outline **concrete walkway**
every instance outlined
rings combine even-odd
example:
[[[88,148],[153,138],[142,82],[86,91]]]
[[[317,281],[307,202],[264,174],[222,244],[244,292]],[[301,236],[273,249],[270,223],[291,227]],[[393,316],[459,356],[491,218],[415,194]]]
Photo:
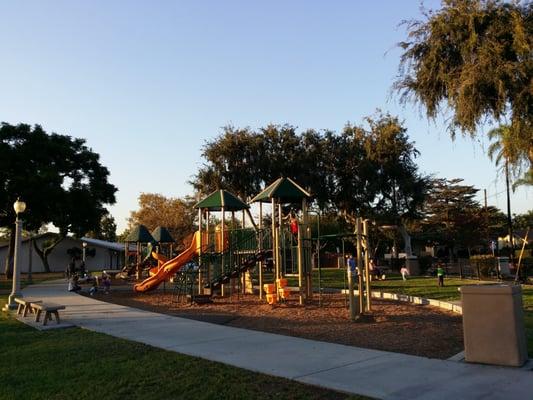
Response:
[[[68,307],[61,314],[65,321],[83,328],[173,351],[227,364],[259,372],[340,391],[384,399],[504,399],[531,398],[533,391],[533,371],[459,363],[341,345],[248,330],[174,317],[103,302],[67,292],[65,282],[53,282],[26,287],[23,291],[24,296],[38,297],[46,301],[64,304]]]

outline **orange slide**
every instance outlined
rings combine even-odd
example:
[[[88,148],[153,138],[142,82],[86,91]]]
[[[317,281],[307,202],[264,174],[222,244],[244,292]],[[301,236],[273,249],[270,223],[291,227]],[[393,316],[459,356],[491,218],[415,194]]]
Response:
[[[197,253],[200,246],[200,237],[199,232],[195,232],[190,246],[176,257],[166,262],[151,276],[138,284],[134,285],[134,291],[139,292],[145,292],[157,288],[162,282],[166,280],[194,257]]]
[[[155,275],[158,271],[169,259],[165,256],[162,254],[152,251],[151,256],[158,262],[158,266],[152,267],[149,271],[149,276],[151,276]]]

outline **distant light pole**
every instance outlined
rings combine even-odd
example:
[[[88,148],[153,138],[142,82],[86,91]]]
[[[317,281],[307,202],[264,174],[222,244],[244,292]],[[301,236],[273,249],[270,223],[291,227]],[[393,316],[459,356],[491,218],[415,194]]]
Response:
[[[26,208],[26,203],[18,199],[13,205],[14,210],[16,214],[16,230],[15,237],[14,260],[13,270],[12,291],[8,298],[8,302],[4,308],[4,310],[11,310],[16,308],[15,298],[23,297],[20,288],[20,270],[18,265],[19,263],[19,256],[21,244],[21,237],[22,223],[23,221],[19,218],[19,214],[23,213]]]
[[[82,247],[83,247],[82,254],[82,260],[85,265],[86,259],[86,254],[87,242],[83,242]]]

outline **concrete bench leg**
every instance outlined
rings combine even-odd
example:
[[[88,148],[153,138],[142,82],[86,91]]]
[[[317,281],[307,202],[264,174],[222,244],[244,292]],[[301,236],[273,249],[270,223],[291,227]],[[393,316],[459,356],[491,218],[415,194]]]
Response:
[[[23,313],[23,317],[27,317],[28,313],[33,313],[33,307],[32,309],[31,304],[26,304],[24,307]]]
[[[43,325],[44,326],[46,326],[48,322],[51,318],[50,312],[48,311],[46,311],[44,316]]]

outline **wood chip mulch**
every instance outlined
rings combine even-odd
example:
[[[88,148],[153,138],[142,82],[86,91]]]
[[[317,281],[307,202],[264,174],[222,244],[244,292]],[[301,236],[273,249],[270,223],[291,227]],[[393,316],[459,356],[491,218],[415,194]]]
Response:
[[[259,300],[258,296],[242,295],[223,298],[215,298],[213,303],[200,305],[186,303],[185,298],[179,304],[170,290],[164,293],[160,291],[138,294],[132,291],[116,290],[109,294],[97,293],[94,298],[105,301],[171,315],[231,326],[360,347],[442,359],[446,359],[463,350],[462,316],[426,305],[416,305],[393,301],[373,300],[372,314],[356,322],[350,321],[349,311],[346,307],[346,296],[341,294],[323,294],[322,307],[318,305],[318,294],[304,306],[299,305],[296,296],[286,302],[271,306]]]

